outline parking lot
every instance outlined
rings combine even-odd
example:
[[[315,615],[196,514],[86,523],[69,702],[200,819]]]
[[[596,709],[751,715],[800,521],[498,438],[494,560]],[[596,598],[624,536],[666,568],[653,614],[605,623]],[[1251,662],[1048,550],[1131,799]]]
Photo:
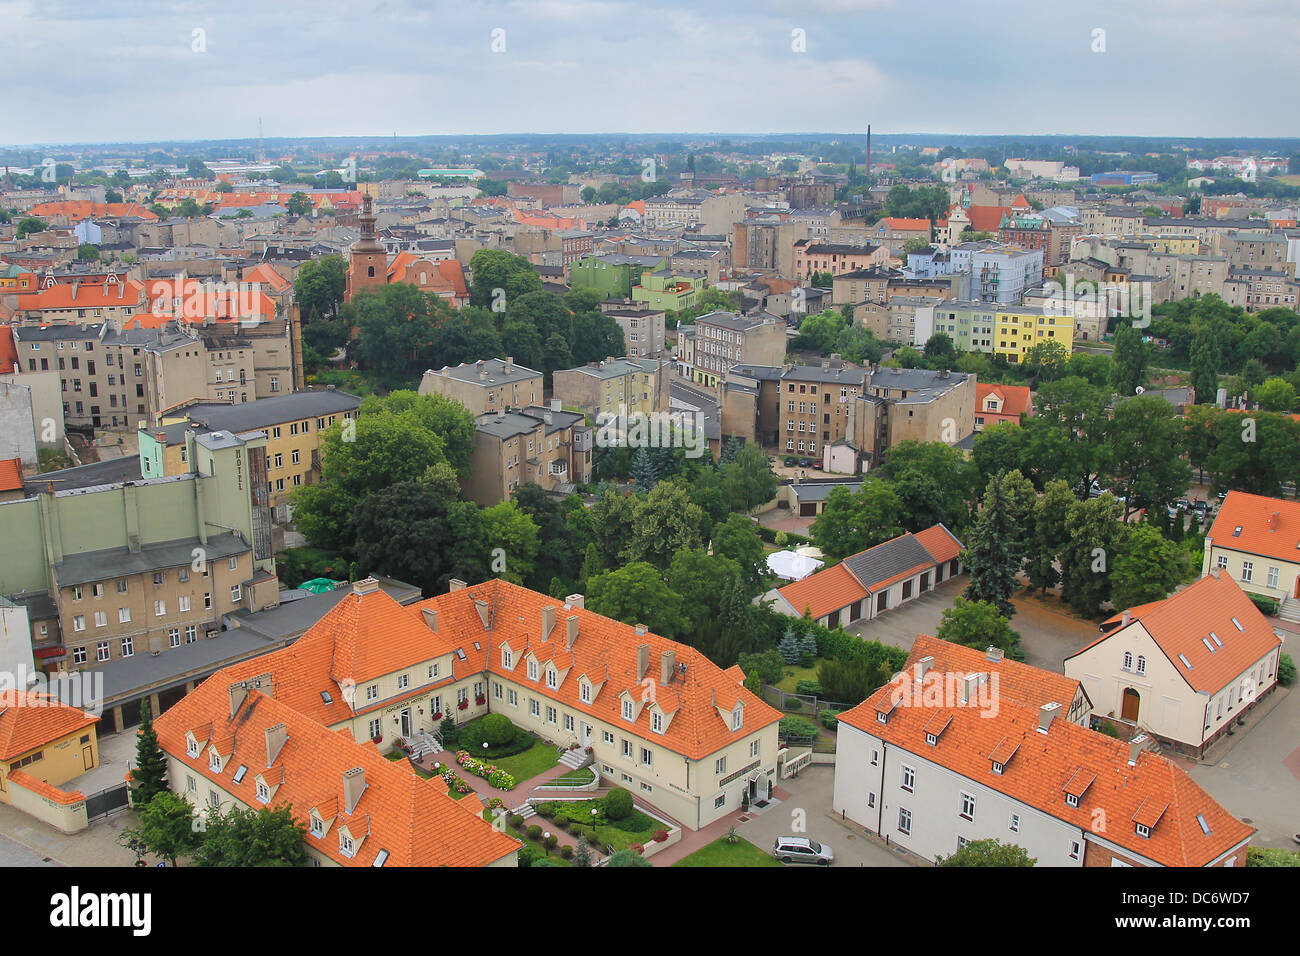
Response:
[[[1079,619],[1053,606],[1060,603],[1053,597],[1042,599],[1018,596],[1012,600],[1018,611],[1011,621],[1011,627],[1020,633],[1027,664],[1062,673],[1064,658],[1098,638],[1097,625]],[[919,597],[872,620],[857,622],[846,629],[865,638],[910,650],[918,633],[936,635],[943,613],[960,596],[969,582],[968,575],[962,574]]]

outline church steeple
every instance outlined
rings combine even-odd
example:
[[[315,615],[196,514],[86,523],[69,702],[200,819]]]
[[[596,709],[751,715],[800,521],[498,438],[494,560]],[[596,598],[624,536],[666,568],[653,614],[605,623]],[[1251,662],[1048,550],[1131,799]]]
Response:
[[[385,247],[377,238],[372,196],[367,193],[362,198],[362,210],[359,217],[360,238],[351,246],[349,268],[347,273],[344,300],[349,303],[356,293],[366,288],[381,287],[387,283],[387,256]]]

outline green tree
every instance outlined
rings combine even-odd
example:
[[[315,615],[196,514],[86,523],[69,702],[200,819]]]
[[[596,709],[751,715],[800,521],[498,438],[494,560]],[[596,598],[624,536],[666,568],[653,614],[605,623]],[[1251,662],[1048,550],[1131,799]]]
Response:
[[[942,442],[921,442],[908,439],[892,447],[885,453],[884,470],[903,506],[904,524],[909,531],[920,531],[940,522],[954,529],[963,525],[973,496],[970,476],[974,471],[968,467],[963,452]]]
[[[456,569],[447,562],[454,541],[448,517],[448,507],[454,499],[431,482],[405,480],[366,497],[358,505],[354,523],[357,564],[368,573],[378,573],[419,585],[426,596],[442,591],[450,579],[459,576]]]
[[[341,255],[328,255],[304,264],[294,278],[294,295],[304,319],[308,319],[314,315],[326,318],[336,317],[345,292],[347,266]]]
[[[730,559],[737,565],[750,596],[758,594],[766,569],[766,552],[762,541],[759,537],[754,522],[745,515],[734,514],[712,529],[712,546],[714,555]]]
[[[1116,452],[1112,472],[1116,482],[1115,487],[1125,495],[1124,518],[1141,507],[1159,510],[1166,507],[1186,491],[1190,478],[1190,467],[1184,459],[1183,435],[1186,426],[1173,407],[1159,395],[1143,395],[1117,400],[1110,428],[1110,439]]]
[[[475,423],[473,414],[461,403],[438,394],[422,395],[412,390],[396,390],[383,397],[372,396],[363,401],[360,411],[362,417],[389,413],[408,420],[437,437],[441,441],[447,462],[462,476],[468,473],[470,456],[473,450],[475,438]]]
[[[315,207],[310,197],[306,193],[299,191],[295,191],[284,204],[290,216],[298,217],[311,215]]]
[[[1048,483],[1034,506],[1031,529],[1028,540],[1025,570],[1031,586],[1045,593],[1048,588],[1055,587],[1061,578],[1056,563],[1068,541],[1066,522],[1070,507],[1076,500],[1067,483],[1058,479]]]
[[[1263,409],[1276,412],[1289,413],[1296,407],[1296,389],[1291,383],[1281,378],[1270,378],[1255,390],[1253,397]]]
[[[850,661],[830,660],[823,661],[818,667],[817,680],[824,692],[820,695],[829,701],[851,707],[860,703],[888,681],[890,674],[880,663],[874,663],[864,659],[855,659]]]
[[[1029,856],[1025,849],[1015,844],[1005,844],[997,839],[971,841],[950,856],[941,858],[938,865],[945,867],[1034,867],[1038,859]]]
[[[631,535],[626,552],[627,560],[644,561],[666,570],[675,552],[702,546],[701,526],[704,516],[702,509],[693,503],[685,486],[678,480],[661,482],[637,504],[632,521]]]
[[[132,796],[135,806],[143,806],[151,802],[156,795],[167,791],[167,763],[166,758],[158,743],[148,697],[141,703],[141,720],[137,735],[136,766],[131,770]]]
[[[174,868],[182,856],[188,856],[196,850],[201,842],[194,809],[183,796],[169,791],[163,791],[156,794],[149,802],[138,809],[138,821],[136,826],[123,831],[118,842],[127,847],[142,846],[146,851],[166,859]]]
[[[932,334],[925,343],[924,350],[925,356],[934,368],[946,368],[949,361],[954,361],[957,357],[957,351],[951,337],[945,333],[940,332]]]
[[[593,539],[599,550],[602,565],[606,568],[612,568],[622,563],[622,556],[630,546],[638,500],[607,488],[590,509]]]
[[[79,261],[85,261],[96,262],[100,260],[100,252],[97,246],[87,243],[83,243],[78,246],[77,257]]]
[[[46,221],[36,217],[24,217],[18,221],[16,228],[16,238],[22,240],[28,236],[46,231],[48,228]]]
[[[542,291],[542,282],[539,274],[527,258],[499,249],[479,249],[470,259],[471,280],[470,295],[472,305],[491,308],[508,308],[510,302],[528,293]]]
[[[855,493],[841,486],[832,490],[824,510],[814,521],[810,529],[814,542],[832,560],[837,561],[902,534],[902,502],[889,483],[877,478],[868,478]]]
[[[711,555],[701,548],[680,551],[673,555],[667,574],[667,587],[680,597],[684,615],[688,618],[693,633],[701,632],[717,621],[722,601],[732,582],[742,572],[735,561],[717,554]]]
[[[1184,548],[1160,534],[1153,526],[1140,524],[1129,527],[1119,547],[1111,573],[1111,597],[1116,608],[1127,608],[1164,599],[1189,576],[1191,570],[1187,552]]]
[[[1120,326],[1115,335],[1113,356],[1115,363],[1114,379],[1112,383],[1115,390],[1120,396],[1133,396],[1137,388],[1145,383],[1146,371],[1149,360],[1149,345],[1143,341],[1143,334],[1137,329],[1128,324]]]
[[[538,528],[531,516],[520,510],[514,501],[507,501],[483,510],[482,516],[486,542],[493,555],[492,571],[506,579],[521,585],[533,571],[540,544]],[[504,569],[498,567],[497,558],[504,560]]]
[[[1069,540],[1061,556],[1063,598],[1076,610],[1085,615],[1096,615],[1111,593],[1110,567],[1116,555],[1124,528],[1120,520],[1122,506],[1107,492],[1096,498],[1075,502],[1071,506],[1065,523]]]
[[[614,571],[606,572],[589,580],[587,584],[586,606],[594,612],[632,624],[642,624],[655,633],[668,638],[683,634],[684,620],[681,598],[669,588],[658,569],[649,563],[636,561]]]
[[[607,867],[650,867],[654,865],[632,849],[622,849],[616,851],[609,857]]]
[[[958,596],[952,606],[944,610],[936,636],[943,640],[982,650],[992,646],[1000,649],[1012,657],[1019,650],[1020,635],[1010,627],[1008,619],[1002,615],[994,604],[983,601],[970,601]]]
[[[275,808],[261,807],[255,810],[236,806],[224,815],[214,809],[209,812],[203,838],[193,855],[194,865],[206,867],[240,868],[261,867],[306,867],[310,861],[304,842],[306,828],[294,818],[291,807],[281,805]]]
[[[1197,403],[1203,405],[1211,404],[1216,400],[1222,347],[1227,336],[1221,322],[1215,324],[1203,323],[1197,330],[1192,341],[1190,357],[1191,382]]]
[[[1010,618],[1016,613],[1011,598],[1019,588],[1018,575],[1026,553],[1030,517],[1036,498],[1031,484],[1017,471],[1012,471],[990,481],[978,516],[972,528],[968,531],[961,562],[969,571],[970,581],[964,593],[968,600],[990,602],[1005,617]]]

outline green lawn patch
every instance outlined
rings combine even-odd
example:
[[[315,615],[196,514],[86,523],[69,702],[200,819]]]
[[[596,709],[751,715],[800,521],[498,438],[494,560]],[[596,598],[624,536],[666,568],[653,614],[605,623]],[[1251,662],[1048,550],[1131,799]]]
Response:
[[[782,864],[770,855],[748,841],[738,838],[736,844],[729,843],[727,837],[722,837],[671,865],[675,867],[780,867]]]
[[[511,774],[518,785],[519,784],[555,766],[559,759],[559,748],[540,740],[535,740],[532,746],[521,753],[512,756],[492,759],[491,763]],[[472,755],[475,751],[467,747]]]
[[[813,666],[806,668],[795,665],[784,665],[784,678],[775,685],[778,689],[792,694],[796,692],[798,682],[802,680],[816,681],[818,668],[823,660],[819,658],[814,662]]]
[[[580,833],[586,835],[589,843],[595,846],[603,853],[606,846],[612,846],[613,850],[626,849],[636,844],[647,845],[653,841],[654,834],[658,831],[667,829],[667,825],[659,822],[638,810],[633,810],[629,816],[617,821],[609,821],[604,814],[603,798],[580,801],[555,801],[556,811],[573,822],[567,831],[576,837]],[[539,822],[545,827],[553,829],[557,826],[556,820],[543,817]],[[590,822],[592,809],[599,810],[594,827]]]
[[[592,783],[595,778],[594,772],[588,767],[571,771],[550,782],[547,786],[580,786]]]

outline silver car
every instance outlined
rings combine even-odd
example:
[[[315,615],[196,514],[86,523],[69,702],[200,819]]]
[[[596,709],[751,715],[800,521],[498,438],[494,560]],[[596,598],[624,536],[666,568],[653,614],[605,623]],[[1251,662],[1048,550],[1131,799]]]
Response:
[[[790,836],[775,839],[771,854],[783,863],[809,863],[829,866],[834,860],[833,850],[828,846],[807,838]]]

